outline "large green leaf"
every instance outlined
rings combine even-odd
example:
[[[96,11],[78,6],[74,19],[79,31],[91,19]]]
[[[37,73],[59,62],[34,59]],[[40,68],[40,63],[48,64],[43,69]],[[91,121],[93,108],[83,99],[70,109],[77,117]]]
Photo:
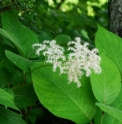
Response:
[[[121,88],[121,78],[120,73],[116,65],[104,54],[101,56],[102,60],[100,65],[102,69],[102,72],[99,74],[92,73],[91,77],[91,81],[93,92],[96,98],[100,103],[109,104],[110,104],[115,100],[119,93]]]
[[[28,28],[24,26],[24,25],[20,23],[18,19],[18,15],[17,12],[13,11],[5,11],[7,12],[3,12],[1,16],[3,29],[7,31],[7,35],[11,38],[8,38],[16,45],[17,43],[17,46],[20,46],[23,52],[25,57],[32,57],[31,54],[33,53],[32,44],[37,43],[38,43],[38,39],[36,34]]]
[[[96,103],[97,106],[103,111],[107,113],[117,119],[122,123],[122,111],[119,110],[113,107],[105,105],[105,104],[100,103]],[[120,123],[115,123],[118,124]]]
[[[32,78],[35,91],[41,103],[54,114],[57,116],[64,118],[69,119],[77,123],[87,123],[91,121],[94,116],[96,112],[96,108],[94,105],[94,98],[91,89],[90,83],[88,79],[89,78],[82,78],[81,83],[82,81],[82,86],[81,88],[77,88],[75,83],[68,84],[67,76],[65,75],[59,75],[59,73],[57,72],[53,72],[51,66],[44,66],[40,63],[35,63],[32,67]]]
[[[21,115],[13,112],[7,109],[5,109],[5,108],[0,106],[0,124],[26,124],[24,120],[23,120]]]
[[[121,58],[122,52],[122,39],[118,36],[114,34],[99,26],[98,25],[98,30],[95,37],[95,42],[98,49],[99,49],[100,53],[105,52],[108,57],[115,62],[115,63],[118,67],[122,74],[122,56]]]
[[[21,108],[25,109],[29,106],[30,106],[34,105],[37,99],[36,95],[33,88],[32,84],[23,84],[23,85],[12,88],[13,92],[14,92],[15,96],[14,100],[16,105]]]
[[[103,119],[101,120],[103,120],[102,124],[109,124],[107,123],[112,124],[122,124],[122,122],[121,122],[114,117],[106,113],[105,113],[103,117],[102,116],[102,112],[103,111],[99,110],[96,115],[95,118],[95,124],[99,124],[102,117]],[[113,107],[117,109],[122,111],[122,87],[121,90],[118,96],[115,100],[111,105],[111,107]]]
[[[4,90],[2,89],[0,89],[0,104],[4,105],[5,107],[9,107],[14,109],[19,110],[18,108],[14,103],[14,97]]]
[[[33,62],[20,56],[10,51],[6,50],[5,53],[8,59],[15,65],[24,71],[29,72],[29,67],[30,67],[32,63]]]

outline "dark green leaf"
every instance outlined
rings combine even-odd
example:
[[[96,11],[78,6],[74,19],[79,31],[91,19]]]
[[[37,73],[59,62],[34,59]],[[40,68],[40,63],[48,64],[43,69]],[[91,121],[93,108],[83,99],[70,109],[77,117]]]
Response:
[[[9,74],[5,67],[0,67],[0,88],[2,88],[6,86],[7,86],[8,83],[9,85],[10,79],[10,72]]]
[[[38,36],[39,42],[41,43],[45,40],[51,40],[51,39],[46,33],[42,33],[44,34]]]
[[[14,92],[15,96],[14,100],[16,105],[21,108],[25,109],[29,106],[30,106],[34,105],[37,99],[36,95],[33,88],[32,84],[23,84],[23,85],[12,88],[13,92]]]
[[[7,109],[5,109],[5,108],[0,106],[0,124],[26,124],[24,120],[23,120],[21,115],[13,112]]]
[[[59,35],[55,37],[55,39],[57,42],[59,44],[63,46],[67,46],[67,43],[72,40],[71,39],[68,35]]]

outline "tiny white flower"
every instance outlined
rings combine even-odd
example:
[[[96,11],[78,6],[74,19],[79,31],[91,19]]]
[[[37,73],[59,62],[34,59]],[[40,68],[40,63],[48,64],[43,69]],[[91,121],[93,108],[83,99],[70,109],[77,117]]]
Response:
[[[39,55],[40,55],[40,51],[42,51],[46,49],[46,45],[45,44],[41,44],[37,43],[38,44],[33,44],[32,46],[33,48],[38,47],[36,51],[36,54]]]

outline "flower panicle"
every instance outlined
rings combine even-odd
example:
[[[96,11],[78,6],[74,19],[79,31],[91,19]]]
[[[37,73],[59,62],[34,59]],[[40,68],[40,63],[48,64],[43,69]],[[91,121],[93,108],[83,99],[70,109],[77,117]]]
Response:
[[[37,55],[40,55],[40,51],[46,58],[46,62],[49,63],[53,64],[53,71],[57,71],[56,70],[58,67],[60,71],[60,74],[64,74],[63,73],[68,75],[68,80],[70,85],[71,82],[75,82],[77,85],[77,87],[80,87],[81,85],[80,79],[84,73],[88,78],[91,74],[91,70],[95,70],[93,71],[98,74],[101,73],[101,69],[100,64],[101,59],[99,55],[98,54],[98,49],[95,48],[91,50],[89,49],[88,48],[88,43],[81,44],[81,40],[78,36],[77,38],[76,36],[75,41],[72,41],[68,42],[68,48],[67,50],[72,52],[69,53],[67,59],[64,53],[65,52],[63,47],[57,44],[55,40],[48,41],[46,40],[41,44],[34,44],[33,46],[34,48],[37,47],[36,52]],[[85,70],[85,73],[84,72]]]

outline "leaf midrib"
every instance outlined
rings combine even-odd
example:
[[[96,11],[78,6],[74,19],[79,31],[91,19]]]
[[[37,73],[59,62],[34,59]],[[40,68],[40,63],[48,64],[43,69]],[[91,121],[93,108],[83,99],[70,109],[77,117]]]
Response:
[[[83,110],[75,101],[75,99],[74,101],[72,97],[69,96],[71,95],[69,95],[60,87],[50,79],[46,76],[44,74],[43,76],[45,77],[54,84],[66,94],[78,107],[90,121],[91,119],[89,117]]]

